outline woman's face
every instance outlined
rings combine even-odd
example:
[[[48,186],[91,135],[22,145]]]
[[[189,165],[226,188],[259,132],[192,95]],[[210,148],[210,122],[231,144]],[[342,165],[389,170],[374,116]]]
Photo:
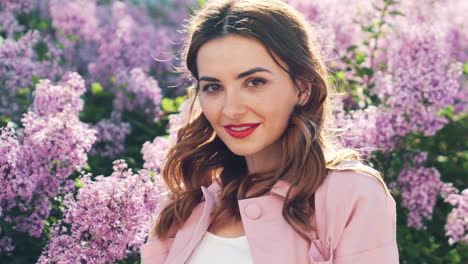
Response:
[[[277,150],[275,145],[287,127],[290,115],[295,105],[298,101],[298,91],[294,86],[288,74],[278,66],[261,43],[256,40],[232,34],[208,41],[200,49],[197,56],[197,64],[199,75],[199,98],[202,111],[212,126],[216,133],[232,152],[241,156],[248,156]],[[281,64],[286,68],[286,64],[278,59]]]

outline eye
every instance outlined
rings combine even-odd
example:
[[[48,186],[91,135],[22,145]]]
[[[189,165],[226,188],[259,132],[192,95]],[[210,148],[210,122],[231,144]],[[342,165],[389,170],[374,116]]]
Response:
[[[263,84],[265,84],[267,81],[263,79],[259,78],[254,78],[256,79],[252,79],[247,83],[250,84],[252,83],[252,86],[257,86]]]
[[[219,90],[219,85],[213,84],[208,84],[202,87],[204,88],[202,90],[206,92],[211,93],[215,92]]]

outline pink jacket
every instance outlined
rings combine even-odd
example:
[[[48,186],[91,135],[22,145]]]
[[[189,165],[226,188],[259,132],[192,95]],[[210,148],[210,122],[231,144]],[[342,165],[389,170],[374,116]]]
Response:
[[[239,205],[242,220],[254,263],[263,264],[283,264],[287,263],[302,264],[310,263],[315,264],[336,264],[399,263],[398,250],[396,239],[396,208],[394,199],[377,178],[366,173],[353,171],[334,171],[329,174],[324,182],[316,191],[315,202],[316,214],[310,219],[319,232],[312,234],[314,239],[310,245],[301,237],[294,230],[284,219],[281,212],[284,198],[290,186],[286,181],[279,181],[273,188],[270,195],[240,200]],[[216,181],[207,188],[201,187],[204,198],[194,209],[190,217],[179,230],[171,230],[169,239],[163,240],[152,238],[140,247],[142,264],[184,264],[210,225],[209,214],[218,206],[221,188]],[[378,172],[360,162],[346,161],[347,165],[381,176]],[[155,214],[159,213],[169,201],[159,201]]]

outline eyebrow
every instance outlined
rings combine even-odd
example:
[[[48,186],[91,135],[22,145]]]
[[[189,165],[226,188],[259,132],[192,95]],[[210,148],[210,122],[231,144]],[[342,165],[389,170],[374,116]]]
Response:
[[[255,67],[257,68],[254,68],[239,74],[236,78],[236,79],[240,79],[244,77],[248,76],[257,72],[267,72],[271,73],[272,72],[264,68],[259,67]],[[203,76],[198,80],[201,81],[220,82],[220,80],[213,77]]]

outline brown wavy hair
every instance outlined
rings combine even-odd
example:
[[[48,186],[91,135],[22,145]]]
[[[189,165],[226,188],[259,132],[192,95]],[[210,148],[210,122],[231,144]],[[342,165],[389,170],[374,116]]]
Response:
[[[193,102],[190,112],[191,119],[178,131],[178,141],[168,152],[161,174],[169,189],[171,201],[160,213],[150,233],[150,237],[167,238],[171,227],[179,228],[187,220],[195,206],[200,203],[202,196],[201,186],[209,186],[214,180],[219,179],[223,189],[220,206],[212,213],[212,223],[217,226],[234,220],[241,221],[237,200],[266,195],[278,180],[287,180],[292,186],[286,196],[282,211],[283,217],[300,236],[310,242],[308,232],[316,229],[311,224],[310,218],[314,212],[314,194],[330,170],[347,170],[334,167],[344,160],[363,160],[363,154],[353,149],[345,148],[339,143],[338,134],[333,128],[334,121],[332,96],[336,94],[329,82],[329,75],[318,48],[312,28],[301,14],[287,4],[278,0],[230,0],[228,1],[212,1],[198,11],[189,19],[186,29],[188,36],[183,52],[184,70],[188,70],[193,85],[189,89],[189,96],[195,102],[198,95],[199,87],[198,83],[197,54],[201,46],[210,40],[232,34],[255,39],[264,45],[275,62],[288,73],[295,86],[299,89],[298,80],[312,85],[311,95],[303,106],[296,106],[290,117],[289,125],[280,139],[284,152],[278,167],[274,170],[248,175],[245,158],[232,153],[215,132],[202,112],[194,113]],[[286,63],[288,69],[283,68],[273,54]],[[255,185],[255,192],[250,188]]]

